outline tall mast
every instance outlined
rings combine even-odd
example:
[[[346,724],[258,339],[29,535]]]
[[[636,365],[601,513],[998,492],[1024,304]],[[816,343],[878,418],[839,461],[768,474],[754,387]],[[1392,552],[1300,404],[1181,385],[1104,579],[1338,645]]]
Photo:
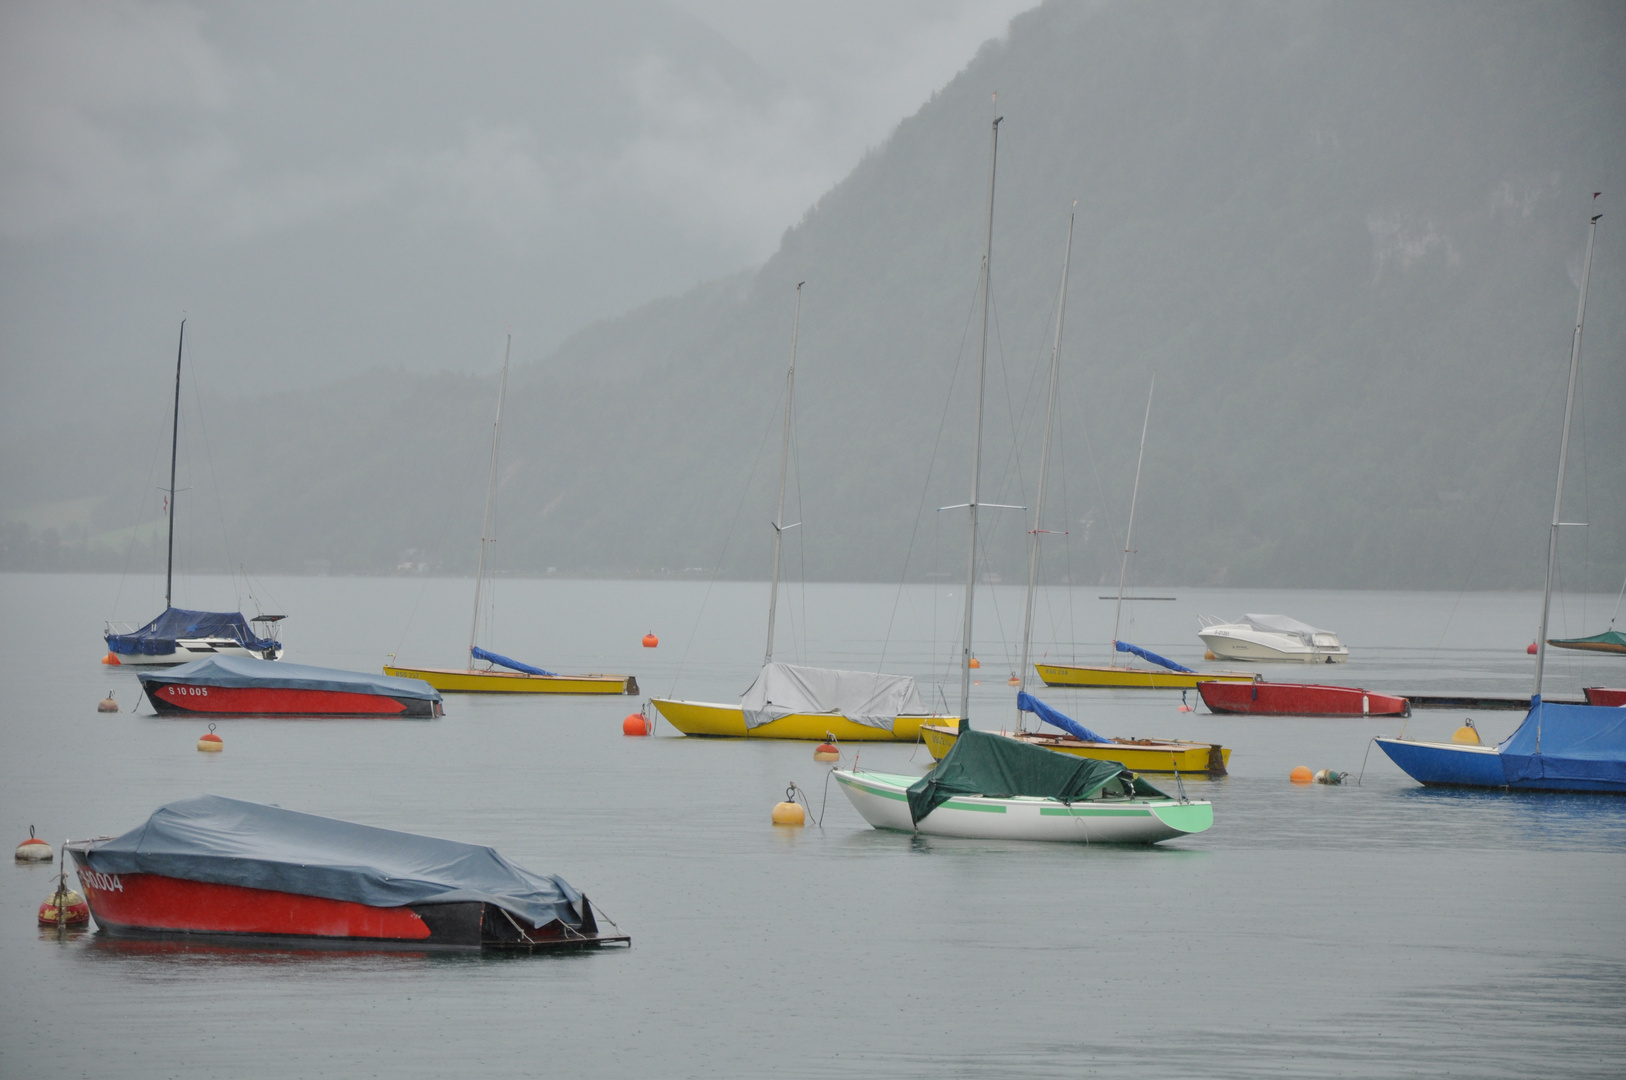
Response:
[[[166,563],[166,594],[165,609],[172,607],[173,554],[175,499],[176,465],[178,442],[178,414],[181,383],[181,370],[185,321],[181,320],[177,352],[177,365],[173,414],[172,419],[172,453],[170,482],[168,490],[168,551]]]
[[[1020,690],[1025,691],[1030,671],[1029,662],[1034,597],[1039,550],[1039,538],[1042,531],[1045,490],[1051,446],[1056,393],[1059,379],[1059,348],[1063,328],[1071,247],[1076,209],[1070,215],[1053,345],[1046,415],[1033,529],[1030,533],[1030,553],[1020,672]],[[1021,722],[1021,714],[1018,710],[1018,727]]]
[[[1556,562],[1556,545],[1560,523],[1561,506],[1577,375],[1582,343],[1582,333],[1596,225],[1602,214],[1596,214],[1591,218],[1580,289],[1576,325],[1574,330],[1553,514],[1549,537],[1549,549],[1541,619],[1537,642],[1537,658],[1533,693],[1537,698],[1541,694],[1551,594]],[[1540,727],[1538,718],[1537,752],[1540,748]]]
[[[792,417],[795,365],[799,326],[799,312],[801,291],[805,282],[799,282],[796,287],[795,308],[791,357],[787,377],[777,511],[773,525],[775,533],[771,593],[768,613],[767,636],[764,664],[771,663],[774,648],[777,593],[780,572],[782,539],[785,528],[783,518]]]
[[[505,396],[511,341],[511,332],[505,343],[505,357],[500,380],[499,397],[493,429],[493,436],[479,555],[468,661],[470,671],[474,668],[473,651],[476,645],[484,567],[487,545],[495,539],[488,534],[492,531],[491,517],[498,460],[501,415]]]
[[[1154,373],[1149,391],[1141,438],[1131,505],[1126,531],[1125,546],[1121,560],[1120,571],[1120,580],[1118,589],[1112,645],[1112,652],[1109,656],[1109,664],[1114,662],[1119,632],[1127,565],[1127,561],[1132,549],[1132,533],[1135,510],[1138,499],[1138,488],[1144,455],[1144,449],[1155,384],[1155,373]]]
[[[991,254],[995,185],[997,170],[997,147],[998,127],[1003,117],[996,117],[991,124],[992,144],[985,251],[983,263],[983,297],[975,432],[970,501],[968,505],[969,528],[968,565],[962,644],[960,709],[959,729],[969,730],[969,703],[971,676],[973,606],[975,585],[977,526],[988,325],[991,276]]]

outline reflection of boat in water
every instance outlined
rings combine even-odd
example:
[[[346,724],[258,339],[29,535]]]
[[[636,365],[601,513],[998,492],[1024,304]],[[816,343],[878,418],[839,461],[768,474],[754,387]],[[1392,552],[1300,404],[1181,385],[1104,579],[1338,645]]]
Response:
[[[1403,697],[1373,693],[1359,688],[1305,684],[1273,683],[1257,680],[1250,684],[1203,682],[1198,684],[1199,693],[1210,710],[1216,713],[1300,716],[1378,715],[1410,716],[1410,703]]]
[[[590,901],[561,878],[523,870],[489,848],[377,828],[215,796],[200,796],[163,806],[142,825],[119,837],[68,843],[95,921],[103,933],[121,937],[289,941],[302,947],[313,943],[539,950],[629,943],[626,935],[601,933]]]
[[[1347,662],[1349,652],[1335,633],[1317,628],[1283,615],[1265,614],[1245,614],[1239,622],[1224,623],[1212,617],[1204,617],[1199,636],[1216,658],[1254,662],[1291,661],[1317,663]]]
[[[278,660],[284,652],[277,633],[282,615],[260,615],[249,621],[239,612],[217,612],[180,609],[172,605],[175,517],[175,487],[178,451],[178,421],[185,320],[182,320],[178,342],[174,407],[172,415],[172,449],[170,483],[166,490],[167,539],[165,610],[141,628],[109,623],[103,633],[109,651],[102,662],[109,665],[160,666],[184,664],[211,656],[234,656]],[[262,625],[262,633],[256,633],[250,627],[250,621]]]
[[[787,373],[777,512],[772,525],[775,534],[767,625],[767,641],[762,668],[738,705],[663,698],[652,699],[653,706],[679,731],[688,736],[819,741],[831,736],[841,741],[916,741],[922,720],[955,720],[927,712],[912,677],[774,663],[775,626],[783,533],[799,524],[786,525],[783,520],[793,412],[797,339],[802,284],[797,285],[791,357]]]
[[[1539,632],[1534,684],[1529,711],[1520,726],[1501,744],[1491,747],[1468,743],[1419,742],[1398,737],[1378,736],[1375,743],[1405,772],[1422,785],[1524,790],[1537,790],[1626,794],[1626,710],[1594,704],[1570,705],[1541,700],[1548,619],[1555,572],[1565,470],[1579,364],[1593,240],[1599,215],[1592,218],[1584,265],[1572,351],[1549,544],[1547,570]]]
[[[474,601],[467,668],[460,669],[408,666],[395,663],[393,658],[383,669],[386,675],[421,680],[446,693],[539,694],[639,694],[636,678],[629,675],[591,674],[560,675],[477,646],[482,609],[482,589],[487,570],[487,546],[493,542],[492,509],[496,486],[502,410],[505,397],[509,355],[506,345],[493,436]],[[477,662],[485,662],[485,668],[476,667]]]
[[[441,694],[422,680],[418,680],[238,657],[214,657],[158,672],[142,672],[138,676],[145,694],[159,715],[276,716],[317,717],[370,716],[408,718],[431,718],[443,715]]]

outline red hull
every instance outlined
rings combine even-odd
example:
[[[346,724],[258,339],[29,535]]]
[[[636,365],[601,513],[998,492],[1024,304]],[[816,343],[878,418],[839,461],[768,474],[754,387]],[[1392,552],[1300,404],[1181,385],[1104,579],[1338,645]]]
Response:
[[[1626,688],[1587,687],[1583,689],[1587,704],[1595,706],[1609,706],[1613,707],[1626,706]]]
[[[1201,696],[1211,712],[1260,715],[1322,716],[1355,715],[1410,715],[1410,704],[1405,698],[1378,694],[1356,688],[1302,684],[1279,684],[1256,681],[1252,683],[1226,683],[1206,681],[1196,684]]]
[[[442,716],[440,703],[417,700],[400,700],[382,695],[286,687],[228,687],[162,683],[154,679],[147,689],[149,699],[160,714],[183,714],[266,716]]]

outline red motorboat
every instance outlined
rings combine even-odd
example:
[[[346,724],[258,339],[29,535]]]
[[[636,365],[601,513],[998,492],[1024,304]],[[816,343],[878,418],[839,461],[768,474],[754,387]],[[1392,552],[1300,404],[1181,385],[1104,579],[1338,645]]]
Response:
[[[147,696],[159,715],[266,716],[370,716],[430,719],[444,714],[440,692],[422,680],[276,662],[248,657],[214,656],[178,667],[137,675]]]
[[[1250,683],[1197,682],[1197,687],[1205,704],[1214,713],[1294,716],[1389,715],[1410,716],[1410,704],[1405,698],[1373,693],[1363,689],[1336,686],[1272,683],[1256,680]]]
[[[101,931],[113,937],[259,942],[284,940],[301,945],[448,947],[535,950],[630,944],[626,935],[601,933],[590,901],[560,877],[535,874],[507,861],[491,848],[382,829],[215,796],[201,796],[162,806],[146,823],[120,837],[68,843],[92,915]]]
[[[1585,687],[1583,691],[1587,704],[1595,706],[1626,706],[1626,688]]]

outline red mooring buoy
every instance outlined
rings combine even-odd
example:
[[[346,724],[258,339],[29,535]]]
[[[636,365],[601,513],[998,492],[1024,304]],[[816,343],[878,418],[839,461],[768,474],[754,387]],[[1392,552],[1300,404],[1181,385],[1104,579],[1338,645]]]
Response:
[[[1531,642],[1526,651],[1528,655],[1538,655],[1538,642]]]

